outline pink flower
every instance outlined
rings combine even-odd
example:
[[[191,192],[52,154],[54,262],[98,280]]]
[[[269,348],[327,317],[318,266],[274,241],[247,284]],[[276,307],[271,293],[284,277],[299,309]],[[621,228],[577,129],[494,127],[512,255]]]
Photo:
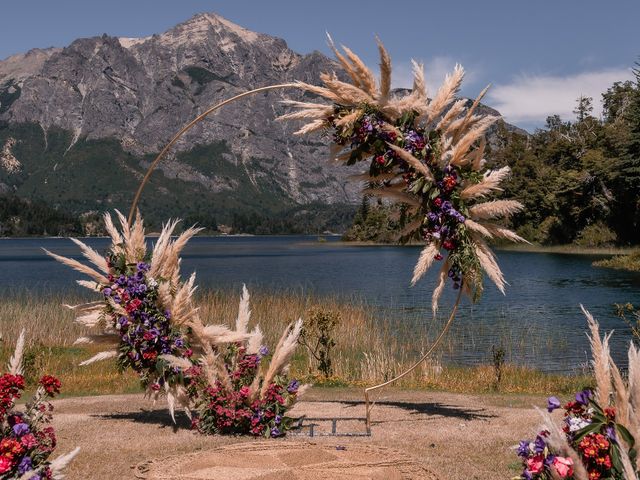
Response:
[[[30,433],[21,437],[20,441],[25,448],[30,449],[35,446],[37,445],[37,441],[34,435]]]
[[[539,454],[531,458],[527,459],[527,468],[531,473],[536,474],[542,472],[544,467],[544,457],[540,454]]]
[[[5,456],[1,456],[0,459],[0,474],[3,474],[11,470],[12,466],[12,460]]]
[[[248,386],[243,386],[239,391],[240,396],[244,398],[246,398],[249,396],[250,390]]]
[[[563,457],[556,456],[553,461],[552,464],[558,474],[562,478],[566,478],[570,477],[573,473],[573,461],[571,458]]]

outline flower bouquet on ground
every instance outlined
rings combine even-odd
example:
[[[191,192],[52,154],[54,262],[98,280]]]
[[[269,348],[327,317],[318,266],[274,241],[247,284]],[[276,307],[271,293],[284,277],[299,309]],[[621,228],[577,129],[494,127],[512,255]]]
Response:
[[[297,380],[289,380],[286,375],[290,358],[296,347],[302,324],[300,320],[284,332],[272,356],[262,342],[262,336],[258,330],[252,334],[245,334],[250,315],[248,291],[244,287],[235,331],[218,326],[209,329],[210,337],[218,347],[218,353],[223,360],[225,368],[211,384],[200,367],[192,367],[189,375],[192,380],[189,389],[190,397],[195,405],[196,412],[192,424],[198,431],[209,434],[218,433],[250,434],[256,436],[280,437],[291,427],[291,422],[286,413],[304,389]],[[270,360],[265,369],[260,366]],[[235,340],[230,343],[225,337]]]
[[[121,213],[117,212],[121,229],[116,228],[109,213],[105,215],[105,225],[113,242],[105,257],[80,241],[72,239],[81,249],[84,256],[96,266],[97,270],[75,260],[48,253],[59,261],[89,276],[91,281],[79,280],[79,284],[101,294],[101,300],[69,307],[79,313],[76,321],[88,327],[99,329],[100,333],[79,338],[75,344],[100,343],[110,345],[110,349],[94,356],[82,364],[115,357],[121,370],[130,368],[137,372],[147,393],[155,398],[164,392],[173,418],[176,405],[183,407],[190,417],[194,409],[193,426],[203,433],[234,433],[277,436],[288,428],[283,415],[296,399],[297,383],[287,381],[286,374],[301,328],[301,320],[287,328],[268,365],[264,360],[268,355],[259,326],[249,331],[249,294],[244,287],[235,330],[225,325],[205,325],[193,298],[195,290],[195,273],[184,283],[180,276],[180,254],[190,238],[200,230],[191,227],[173,240],[172,235],[178,222],[174,221],[165,225],[152,250],[148,251],[142,219],[139,214],[131,227]]]
[[[25,480],[64,479],[63,470],[78,452],[79,448],[50,462],[49,458],[56,446],[56,438],[53,428],[49,425],[52,416],[53,406],[47,401],[60,392],[60,381],[53,376],[45,375],[40,380],[36,392],[23,411],[15,410],[15,403],[21,396],[25,388],[25,382],[22,373],[22,359],[25,340],[23,330],[17,342],[15,352],[8,365],[8,372],[0,376],[0,480],[16,479]]]
[[[609,345],[610,334],[600,337],[599,325],[587,311],[583,309],[588,321],[592,354],[592,364],[597,386],[595,390],[587,389],[577,393],[574,399],[568,402],[562,407],[559,398],[549,397],[546,412],[539,410],[544,419],[542,430],[533,441],[521,441],[517,451],[523,462],[524,471],[517,479],[533,480],[544,479],[601,480],[637,480],[640,465],[635,448],[635,442],[640,432],[640,351],[631,343],[628,354],[629,364],[628,382],[624,381],[618,368],[610,356]],[[559,428],[549,414],[560,407],[565,411]]]

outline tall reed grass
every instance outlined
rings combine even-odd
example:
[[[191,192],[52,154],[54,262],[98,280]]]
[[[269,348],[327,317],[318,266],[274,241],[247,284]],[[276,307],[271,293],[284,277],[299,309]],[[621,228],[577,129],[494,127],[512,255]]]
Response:
[[[345,300],[334,297],[315,297],[298,291],[273,293],[255,292],[251,297],[252,324],[259,323],[264,332],[267,344],[275,344],[286,325],[314,309],[336,312],[341,317],[334,333],[335,346],[332,352],[333,377],[324,380],[318,373],[316,360],[301,346],[297,349],[292,365],[292,374],[320,385],[348,385],[363,386],[386,380],[407,369],[429,345],[429,338],[438,333],[439,323],[430,324],[417,334],[413,323],[397,321],[392,315],[382,314],[358,299]],[[3,337],[0,350],[0,361],[6,361],[22,327],[26,329],[29,342],[27,353],[27,374],[34,378],[46,371],[61,376],[66,394],[126,393],[139,390],[135,374],[118,372],[114,361],[107,361],[83,367],[77,365],[100,349],[88,346],[73,346],[74,339],[86,332],[85,328],[73,322],[73,312],[61,305],[85,302],[87,298],[79,295],[52,294],[40,297],[21,292],[0,301],[0,332]],[[399,385],[406,388],[424,388],[457,392],[479,393],[493,391],[495,376],[492,366],[459,367],[443,364],[441,359],[464,347],[463,342],[473,342],[472,332],[458,333],[450,336],[439,355],[404,379]],[[590,377],[583,375],[550,375],[508,363],[504,367],[500,390],[505,393],[522,393],[571,392],[590,383]],[[233,325],[237,316],[239,295],[235,292],[202,291],[196,300],[205,322]],[[506,340],[510,334],[502,332]]]

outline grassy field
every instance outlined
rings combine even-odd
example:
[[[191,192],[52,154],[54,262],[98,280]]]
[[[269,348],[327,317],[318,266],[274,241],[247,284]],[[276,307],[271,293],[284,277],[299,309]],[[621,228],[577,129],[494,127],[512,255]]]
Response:
[[[308,318],[310,313],[319,311],[336,315],[339,320],[332,334],[336,344],[332,352],[333,375],[328,379],[318,374],[317,363],[303,346],[299,347],[292,365],[293,375],[322,387],[343,386],[365,387],[386,380],[403,371],[415,361],[417,353],[427,346],[429,340],[404,332],[399,332],[383,319],[375,319],[371,309],[357,301],[347,303],[330,298],[313,298],[297,293],[272,295],[258,294],[251,297],[252,319],[260,323],[269,345],[273,346],[285,325],[299,317]],[[44,373],[57,374],[63,383],[63,394],[69,396],[140,392],[137,377],[131,372],[118,373],[114,360],[108,360],[83,367],[77,365],[101,349],[97,347],[74,347],[73,342],[80,334],[88,332],[73,322],[73,313],[61,305],[83,302],[87,299],[56,296],[37,298],[24,294],[5,299],[0,304],[0,329],[3,339],[0,349],[0,361],[5,362],[11,353],[20,330],[24,327],[27,331],[28,345],[26,357],[26,381],[33,383]],[[442,365],[437,357],[402,380],[399,387],[466,393],[495,393],[495,368],[491,365],[461,367]],[[571,393],[590,383],[591,379],[585,375],[551,375],[527,368],[506,364],[502,368],[502,377],[499,388],[500,393]],[[238,296],[209,292],[200,295],[201,313],[208,323],[228,323],[236,320]],[[448,341],[442,348],[456,348],[456,342]]]

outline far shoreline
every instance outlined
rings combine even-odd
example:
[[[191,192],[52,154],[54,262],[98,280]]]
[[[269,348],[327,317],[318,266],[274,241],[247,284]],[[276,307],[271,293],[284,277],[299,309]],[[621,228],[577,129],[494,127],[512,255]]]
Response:
[[[640,246],[616,247],[585,247],[573,244],[551,245],[519,244],[492,245],[493,250],[511,252],[538,253],[567,254],[572,255],[604,255],[608,256],[627,255],[640,251]],[[273,234],[267,235],[239,233],[237,234],[210,234],[196,235],[196,238],[266,238],[309,237],[309,241],[299,242],[304,245],[319,245],[327,242],[332,246],[338,245],[348,247],[386,247],[390,246],[399,247],[420,247],[424,243],[412,242],[404,244],[384,242],[355,240],[355,241],[336,240],[325,242],[327,238],[341,237],[343,235],[334,233],[302,234]],[[74,238],[81,239],[108,239],[108,236],[96,236],[0,236],[0,241],[15,240],[30,240],[43,239],[41,240]],[[159,237],[159,232],[154,232],[146,235],[151,238]]]

